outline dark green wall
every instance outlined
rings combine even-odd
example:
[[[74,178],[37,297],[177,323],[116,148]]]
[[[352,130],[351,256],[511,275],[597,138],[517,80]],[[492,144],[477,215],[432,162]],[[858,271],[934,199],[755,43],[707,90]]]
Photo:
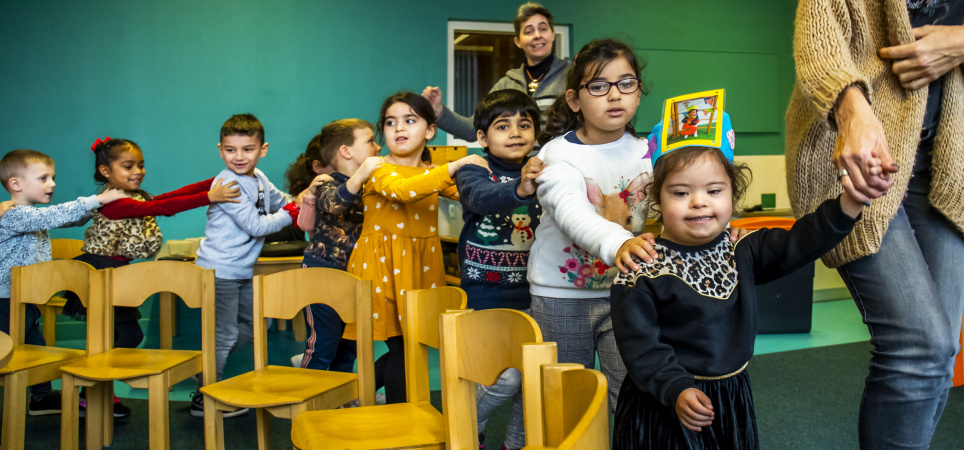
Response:
[[[264,122],[271,151],[259,166],[280,187],[284,169],[325,122],[344,117],[360,117],[374,122],[382,99],[401,88],[418,92],[426,85],[445,85],[447,20],[510,21],[519,2],[499,0],[481,2],[356,0],[352,2],[293,0],[271,1],[46,1],[4,0],[0,6],[0,152],[29,147],[51,154],[58,163],[57,203],[95,192],[90,145],[95,138],[107,135],[132,139],[141,145],[150,174],[143,187],[156,194],[214,175],[224,167],[216,152],[219,126],[232,113],[253,112]],[[637,130],[648,131],[659,115],[663,98],[722,86],[727,89],[727,107],[738,133],[737,154],[781,154],[783,150],[783,114],[793,82],[791,46],[794,3],[765,0],[664,2],[663,1],[546,1],[560,26],[570,26],[574,52],[592,38],[613,37],[627,40],[649,64],[643,75],[653,89],[638,111]],[[158,220],[168,239],[202,235],[205,212],[198,210]],[[80,230],[57,230],[54,237],[82,237]]]

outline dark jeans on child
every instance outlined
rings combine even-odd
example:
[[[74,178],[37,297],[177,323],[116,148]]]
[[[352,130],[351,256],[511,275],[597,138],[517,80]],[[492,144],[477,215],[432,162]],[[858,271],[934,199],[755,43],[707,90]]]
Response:
[[[46,346],[46,343],[39,326],[40,310],[35,304],[26,304],[25,312],[24,329],[25,338],[24,343],[30,345]],[[10,298],[0,298],[0,331],[10,334]],[[32,399],[36,401],[42,400],[46,395],[52,392],[52,387],[50,382],[43,382],[30,386],[30,394]],[[11,336],[12,340],[17,338]]]
[[[312,304],[305,307],[304,314],[308,335],[306,341],[306,349],[300,367],[321,370],[328,370],[349,373],[353,372],[355,362],[357,355],[356,341],[342,338],[345,325],[336,311],[328,305],[320,304]],[[335,266],[328,261],[309,254],[305,254],[302,267],[318,267],[342,270],[345,268]]]

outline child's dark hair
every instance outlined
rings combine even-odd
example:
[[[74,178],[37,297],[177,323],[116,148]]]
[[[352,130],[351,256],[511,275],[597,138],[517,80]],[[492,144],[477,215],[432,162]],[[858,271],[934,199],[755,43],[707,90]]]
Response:
[[[540,112],[537,105],[529,96],[522,92],[514,89],[505,89],[489,93],[479,101],[474,116],[474,126],[477,131],[487,133],[490,126],[499,118],[505,116],[513,116],[517,113],[524,117],[528,117],[532,122],[536,137],[540,131]],[[488,148],[484,148],[484,152],[488,152]]]
[[[384,144],[384,129],[387,110],[396,103],[404,103],[411,107],[415,114],[424,119],[430,127],[436,124],[436,119],[433,107],[429,101],[420,95],[415,94],[407,91],[401,91],[390,96],[384,101],[379,114],[379,119],[376,125],[379,138]],[[426,148],[423,152],[421,158],[423,162],[431,162],[431,156]]]
[[[331,122],[323,127],[320,133],[314,136],[308,144],[304,153],[300,154],[294,163],[290,165],[286,172],[286,184],[289,193],[296,195],[308,187],[317,174],[314,169],[314,162],[318,161],[322,167],[330,166],[337,171],[337,151],[342,145],[351,146],[355,143],[355,130],[368,127],[374,131],[374,125],[362,119],[343,119]]]
[[[99,166],[105,166],[110,168],[111,164],[119,158],[125,153],[133,149],[141,151],[140,147],[135,142],[125,139],[110,139],[100,143],[93,148],[95,155],[95,168],[94,177],[95,181],[104,184],[108,183],[108,179],[99,172]]]
[[[566,89],[576,91],[577,95],[583,80],[591,80],[596,77],[608,63],[620,57],[625,57],[638,78],[646,65],[645,61],[637,57],[631,48],[626,44],[620,41],[612,39],[593,40],[582,48],[575,57],[566,78]],[[581,112],[571,111],[565,94],[558,97],[548,110],[544,129],[539,138],[539,145],[544,145],[553,138],[582,127],[584,123],[584,118]],[[639,88],[642,97],[649,93],[647,86],[641,82]],[[626,131],[636,135],[632,119],[626,126]]]
[[[0,160],[0,182],[4,188],[9,191],[9,187],[8,183],[10,179],[21,176],[24,170],[32,163],[41,163],[53,167],[55,162],[50,156],[38,151],[27,149],[18,149],[6,153]]]
[[[684,169],[703,156],[709,155],[715,158],[720,164],[730,181],[732,196],[732,206],[734,210],[745,193],[752,179],[752,173],[749,167],[744,163],[736,164],[730,162],[718,148],[702,146],[687,146],[664,154],[657,160],[651,180],[646,186],[644,191],[649,198],[650,210],[654,213],[656,224],[662,224],[663,220],[662,214],[659,208],[660,202],[660,193],[667,177],[671,174]]]
[[[547,19],[550,30],[554,31],[553,15],[542,5],[537,3],[530,2],[522,4],[518,9],[514,22],[514,28],[516,37],[521,36],[522,28],[522,24],[535,15],[542,15]]]
[[[260,144],[264,145],[265,139],[265,134],[263,125],[253,114],[236,114],[229,118],[221,127],[220,136],[222,139],[227,136],[236,135],[243,135],[255,137],[259,140]]]

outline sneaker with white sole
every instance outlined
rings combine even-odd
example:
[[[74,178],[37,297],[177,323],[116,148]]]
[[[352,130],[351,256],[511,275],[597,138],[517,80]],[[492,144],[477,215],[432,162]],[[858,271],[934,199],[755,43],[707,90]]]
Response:
[[[195,417],[204,417],[203,394],[199,392],[191,392],[192,399],[191,404],[191,415]],[[249,412],[249,408],[239,408],[229,411],[222,411],[224,418],[230,418],[243,415]]]
[[[61,414],[61,393],[57,391],[49,392],[42,400],[30,400],[28,414],[32,416],[49,415]]]
[[[304,357],[304,353],[301,353],[294,355],[290,358],[290,362],[293,367],[300,368],[302,367],[302,362]]]

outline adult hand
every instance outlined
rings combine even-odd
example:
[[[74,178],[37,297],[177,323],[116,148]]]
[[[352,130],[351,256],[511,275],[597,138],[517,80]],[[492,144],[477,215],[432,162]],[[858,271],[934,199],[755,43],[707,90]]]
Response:
[[[859,88],[850,85],[838,98],[835,113],[838,129],[837,139],[832,159],[835,166],[839,169],[847,169],[848,176],[841,177],[841,183],[858,201],[866,203],[872,198],[876,198],[884,194],[894,182],[889,174],[897,172],[898,167],[890,155],[883,127]]]
[[[915,42],[908,44],[883,48],[879,50],[880,57],[893,60],[892,69],[893,73],[897,75],[903,87],[909,90],[915,90],[923,87],[942,76],[953,68],[964,63],[964,26],[950,26],[929,25],[912,29],[915,38]]]
[[[436,118],[437,120],[443,112],[442,97],[442,92],[439,87],[427,86],[423,91],[421,95],[428,100],[431,104],[434,110]]]

